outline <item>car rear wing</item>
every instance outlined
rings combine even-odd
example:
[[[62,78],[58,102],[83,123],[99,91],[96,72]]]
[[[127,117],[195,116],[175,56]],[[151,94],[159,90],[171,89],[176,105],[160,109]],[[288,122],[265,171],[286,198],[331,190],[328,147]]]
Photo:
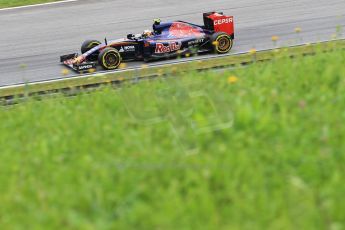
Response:
[[[204,24],[206,29],[211,30],[215,32],[224,32],[228,34],[234,39],[234,20],[233,16],[227,16],[225,15],[221,12],[209,12],[203,14]]]

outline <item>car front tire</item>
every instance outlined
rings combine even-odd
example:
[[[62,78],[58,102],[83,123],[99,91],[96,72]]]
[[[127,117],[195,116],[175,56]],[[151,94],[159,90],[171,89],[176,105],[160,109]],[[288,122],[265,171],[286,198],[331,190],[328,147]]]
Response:
[[[98,61],[101,66],[106,70],[113,70],[118,68],[121,63],[122,59],[120,54],[118,50],[114,48],[105,48],[105,49],[101,51],[98,57]]]
[[[84,42],[83,43],[81,47],[81,53],[83,54],[87,52],[93,48],[101,44],[102,43],[96,40],[87,40]],[[87,57],[87,60],[90,61],[97,61],[97,59],[99,54],[98,50],[97,52],[95,52]]]

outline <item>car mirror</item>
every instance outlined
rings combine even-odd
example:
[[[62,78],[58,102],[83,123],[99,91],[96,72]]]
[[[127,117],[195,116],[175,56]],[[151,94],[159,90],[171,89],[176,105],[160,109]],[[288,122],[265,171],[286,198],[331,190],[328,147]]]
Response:
[[[134,37],[134,35],[132,34],[128,34],[127,37],[127,39],[133,39]]]

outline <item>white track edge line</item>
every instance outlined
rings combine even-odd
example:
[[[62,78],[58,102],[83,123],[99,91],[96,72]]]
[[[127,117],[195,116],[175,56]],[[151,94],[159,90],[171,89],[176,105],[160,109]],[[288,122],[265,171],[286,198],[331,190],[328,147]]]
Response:
[[[67,3],[80,1],[78,0],[65,0],[61,1],[58,1],[45,3],[37,4],[27,5],[14,7],[4,8],[0,9],[0,11],[6,11],[20,9],[36,7],[49,5],[53,5]]]

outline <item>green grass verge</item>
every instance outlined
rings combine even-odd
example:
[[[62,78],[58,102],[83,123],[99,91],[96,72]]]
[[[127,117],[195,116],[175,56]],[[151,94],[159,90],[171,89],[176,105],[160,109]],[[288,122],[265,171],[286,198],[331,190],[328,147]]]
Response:
[[[30,5],[44,3],[55,2],[58,0],[0,0],[0,8],[16,7],[19,6]]]
[[[107,89],[70,98],[60,97],[37,102],[32,99],[13,107],[2,107],[0,113],[0,205],[0,225],[4,229],[226,229],[343,229],[345,225],[344,185],[345,141],[345,51],[336,51],[303,58],[275,60],[225,72],[190,73],[183,76],[144,82],[134,85],[124,85],[120,90]]]

